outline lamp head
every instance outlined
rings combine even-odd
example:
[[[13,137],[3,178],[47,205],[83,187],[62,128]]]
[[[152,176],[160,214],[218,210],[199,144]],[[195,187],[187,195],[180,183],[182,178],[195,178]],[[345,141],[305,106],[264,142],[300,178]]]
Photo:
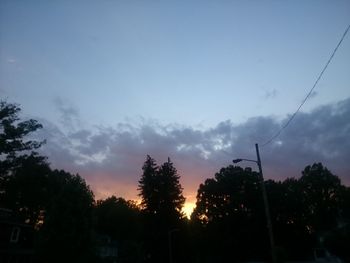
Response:
[[[235,159],[231,161],[234,163],[238,163],[242,161],[242,159]]]

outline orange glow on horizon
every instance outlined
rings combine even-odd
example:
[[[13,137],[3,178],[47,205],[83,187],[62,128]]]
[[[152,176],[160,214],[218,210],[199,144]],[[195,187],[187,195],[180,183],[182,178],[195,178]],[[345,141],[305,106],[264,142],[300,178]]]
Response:
[[[195,207],[195,203],[191,202],[186,202],[184,205],[183,209],[182,210],[185,214],[188,219],[190,219],[190,217]]]
[[[99,183],[95,182],[90,182],[95,195],[95,200],[103,200],[113,195],[117,197],[121,197],[125,199],[125,200],[129,200],[133,201],[138,205],[140,205],[141,201],[140,197],[137,196],[137,191],[135,190],[133,185],[123,185],[110,182]],[[196,205],[195,191],[191,192],[191,191],[184,194],[186,201],[182,209],[182,211],[189,220]]]

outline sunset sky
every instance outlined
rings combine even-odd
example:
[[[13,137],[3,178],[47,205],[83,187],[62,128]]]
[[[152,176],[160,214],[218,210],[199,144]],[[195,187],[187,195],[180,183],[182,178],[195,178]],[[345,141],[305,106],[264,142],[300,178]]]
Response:
[[[350,1],[225,1],[67,1],[13,1],[1,0],[0,5],[0,89],[1,99],[20,104],[23,111],[23,118],[35,118],[45,127],[34,136],[48,140],[40,152],[47,156],[53,168],[58,168],[82,175],[91,186],[97,198],[104,198],[112,194],[129,199],[137,199],[137,187],[147,153],[156,159],[160,166],[169,156],[178,170],[188,205],[194,204],[198,186],[222,167],[229,165],[234,158],[256,159],[254,143],[263,144],[284,124],[306,96],[350,22]],[[265,177],[278,180],[293,176],[298,177],[305,166],[320,161],[350,186],[350,35],[347,35],[327,70],[310,98],[288,128],[274,142],[260,149]]]

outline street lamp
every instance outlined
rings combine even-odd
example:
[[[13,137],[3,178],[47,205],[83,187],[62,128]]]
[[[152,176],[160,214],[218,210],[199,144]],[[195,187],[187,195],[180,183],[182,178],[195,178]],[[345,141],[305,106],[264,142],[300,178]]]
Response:
[[[172,263],[173,262],[172,257],[172,234],[175,232],[179,231],[179,229],[172,229],[168,231],[168,239],[169,255],[169,263]]]
[[[265,209],[265,213],[267,224],[270,242],[271,250],[271,254],[273,263],[277,263],[277,259],[275,254],[274,243],[274,238],[273,233],[272,224],[269,207],[264,181],[260,157],[258,144],[256,143],[255,145],[257,157],[257,160],[245,159],[235,159],[231,162],[236,163],[238,163],[242,161],[254,162],[258,165],[260,178],[261,188],[263,196],[264,205]]]

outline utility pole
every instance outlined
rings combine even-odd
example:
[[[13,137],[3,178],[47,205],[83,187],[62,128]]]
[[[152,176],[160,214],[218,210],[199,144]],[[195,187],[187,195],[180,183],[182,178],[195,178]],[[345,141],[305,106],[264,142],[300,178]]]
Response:
[[[263,197],[264,205],[265,209],[265,213],[267,224],[268,231],[270,243],[271,251],[272,262],[275,263],[277,262],[277,257],[276,259],[274,240],[272,224],[270,213],[269,205],[267,197],[266,189],[265,187],[263,175],[261,162],[258,143],[255,144],[256,149],[257,159],[258,168],[259,168],[261,186]]]
[[[173,262],[172,253],[172,233],[179,231],[179,229],[172,229],[168,231],[168,247],[169,251],[168,249],[169,255],[169,263],[172,263]]]
[[[277,258],[275,252],[274,238],[273,234],[272,223],[270,213],[269,205],[267,197],[266,189],[265,187],[263,175],[261,162],[258,144],[256,142],[255,146],[256,148],[257,160],[245,159],[235,159],[231,161],[234,163],[238,163],[242,161],[254,162],[258,165],[260,178],[259,178],[261,185],[261,190],[263,195],[263,199],[265,211],[266,220],[267,224],[269,239],[270,240],[271,254],[272,261],[273,263],[277,263]]]

